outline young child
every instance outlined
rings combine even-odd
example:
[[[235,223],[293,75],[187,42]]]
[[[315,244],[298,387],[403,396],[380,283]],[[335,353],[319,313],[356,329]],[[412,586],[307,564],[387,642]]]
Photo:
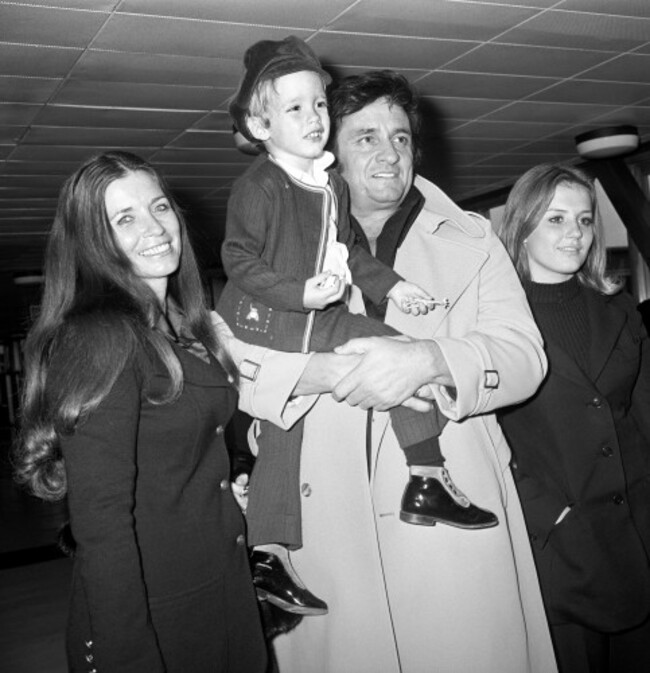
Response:
[[[341,176],[327,170],[334,158],[324,148],[330,131],[325,88],[331,80],[309,47],[293,35],[281,41],[260,41],[249,48],[244,56],[245,74],[230,109],[236,128],[251,141],[263,144],[267,154],[257,159],[233,187],[228,205],[227,228],[222,257],[228,280],[217,310],[241,340],[286,351],[328,351],[354,337],[399,334],[383,323],[349,312],[342,298],[352,279],[375,304],[390,298],[403,312],[425,313],[441,303],[357,246],[349,223],[347,189]],[[254,547],[252,558],[258,595],[288,610],[302,614],[323,614],[328,606],[305,588],[293,570],[286,549],[301,546],[299,471],[303,425],[299,424],[287,432],[263,422],[258,440],[259,453],[251,481],[247,514],[249,544]],[[475,506],[452,484],[437,439],[447,419],[436,409],[426,415],[401,407],[391,410],[391,422],[410,469],[410,478],[403,497],[400,518],[408,523],[433,525],[438,522],[469,529],[497,526],[496,515]],[[422,493],[423,476],[433,478],[438,494]]]

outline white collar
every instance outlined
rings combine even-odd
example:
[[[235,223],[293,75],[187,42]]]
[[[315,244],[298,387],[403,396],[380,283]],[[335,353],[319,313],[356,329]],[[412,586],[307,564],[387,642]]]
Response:
[[[313,161],[313,176],[299,169],[285,161],[277,158],[269,154],[269,158],[293,178],[300,182],[313,186],[323,187],[327,185],[329,180],[329,176],[326,169],[334,163],[335,157],[331,152],[325,151],[322,155]]]

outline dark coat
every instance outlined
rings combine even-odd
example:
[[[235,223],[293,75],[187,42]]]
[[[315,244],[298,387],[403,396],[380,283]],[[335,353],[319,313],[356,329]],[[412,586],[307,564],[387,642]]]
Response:
[[[576,623],[603,632],[614,632],[637,625],[650,613],[650,343],[629,295],[604,296],[586,289],[590,333],[592,338],[586,374],[554,341],[547,339],[548,375],[535,397],[501,415],[501,423],[514,454],[513,468],[536,559],[543,596],[551,623]],[[554,524],[567,505],[571,510],[559,524]]]
[[[155,405],[144,399],[141,381],[134,367],[128,365],[99,407],[62,444],[68,477],[71,526],[77,544],[67,642],[70,670],[112,673],[224,673],[259,673],[265,670],[266,654],[248,562],[243,519],[230,490],[228,460],[222,430],[234,410],[236,395],[218,364],[210,364],[174,346],[184,372],[184,390],[172,404]],[[163,370],[153,378],[153,387],[167,386],[168,380]]]
[[[235,183],[229,197],[226,236],[222,250],[223,264],[228,280],[219,300],[218,311],[238,337],[245,341],[286,351],[329,350],[355,336],[367,336],[370,328],[368,320],[349,313],[345,305],[339,302],[315,312],[314,340],[306,347],[303,343],[310,311],[303,307],[304,283],[320,270],[325,250],[324,243],[331,208],[329,191],[324,188],[307,186],[294,180],[280,167],[265,156],[257,159]],[[354,281],[377,305],[384,300],[387,293],[402,277],[357,245],[349,222],[347,185],[337,173],[330,172],[330,184],[338,216],[338,241],[346,245],[349,252],[348,264]],[[372,334],[396,333],[378,323],[374,323]]]

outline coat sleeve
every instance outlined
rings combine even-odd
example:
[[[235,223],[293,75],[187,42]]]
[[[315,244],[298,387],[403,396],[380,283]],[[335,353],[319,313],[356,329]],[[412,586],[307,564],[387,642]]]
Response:
[[[286,274],[275,271],[262,257],[269,236],[273,234],[272,220],[275,215],[275,211],[273,199],[266,189],[252,180],[242,179],[234,186],[228,205],[226,232],[226,237],[222,247],[223,268],[229,280],[235,283],[240,290],[276,310],[306,313],[303,303],[304,293],[304,283]]]
[[[68,481],[68,497],[71,528],[77,545],[76,566],[81,575],[92,630],[94,665],[98,670],[129,672],[161,672],[165,670],[149,612],[134,518],[137,465],[137,438],[141,403],[140,391],[133,368],[129,366],[120,374],[110,392],[96,409],[77,428],[74,434],[63,439],[62,446]]]
[[[488,225],[486,230],[488,258],[479,273],[478,294],[478,308],[475,323],[463,337],[439,337],[435,338],[444,356],[456,385],[454,395],[441,387],[433,387],[433,392],[442,411],[455,421],[467,416],[490,412],[502,407],[518,403],[533,395],[545,376],[547,364],[541,336],[535,323],[517,275],[504,247]]]

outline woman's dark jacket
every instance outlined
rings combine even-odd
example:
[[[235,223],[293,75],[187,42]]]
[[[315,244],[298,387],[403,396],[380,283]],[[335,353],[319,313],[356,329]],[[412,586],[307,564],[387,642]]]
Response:
[[[68,477],[71,529],[77,544],[67,642],[70,671],[108,673],[179,673],[264,672],[266,653],[249,569],[243,519],[230,490],[229,464],[222,430],[235,408],[236,395],[221,367],[212,359],[211,365],[174,344],[185,377],[182,393],[174,403],[156,405],[145,399],[142,378],[134,365],[127,365],[102,403],[61,443]],[[158,392],[170,383],[160,363],[149,385]]]
[[[551,624],[572,622],[608,633],[639,625],[650,613],[650,342],[629,295],[605,296],[583,287],[590,340],[585,372],[540,325],[549,362],[549,374],[533,398],[501,414],[500,421],[514,454],[513,468],[535,555],[542,591]],[[560,523],[555,523],[566,506],[572,508]],[[533,313],[540,311],[527,287]]]

